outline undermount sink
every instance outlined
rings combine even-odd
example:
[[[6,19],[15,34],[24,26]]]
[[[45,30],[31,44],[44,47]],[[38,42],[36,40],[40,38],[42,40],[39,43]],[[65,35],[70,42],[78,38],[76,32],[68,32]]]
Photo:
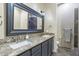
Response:
[[[42,35],[42,37],[49,37],[51,35]]]
[[[31,45],[33,43],[31,41],[27,40],[24,41],[16,43],[10,44],[9,45],[12,49],[16,49],[23,46],[27,45]]]

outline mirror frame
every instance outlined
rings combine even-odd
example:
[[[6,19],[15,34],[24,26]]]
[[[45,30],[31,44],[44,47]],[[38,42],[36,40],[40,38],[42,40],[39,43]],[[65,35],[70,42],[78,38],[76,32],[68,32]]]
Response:
[[[31,8],[27,6],[22,3],[6,3],[6,36],[16,35],[23,34],[37,33],[45,32],[44,31],[44,16],[39,13]],[[38,30],[40,29],[38,29],[34,31],[27,30],[23,29],[16,29],[15,31],[14,26],[14,6],[26,11],[27,12],[32,14],[38,17],[41,17],[42,19],[42,29]]]

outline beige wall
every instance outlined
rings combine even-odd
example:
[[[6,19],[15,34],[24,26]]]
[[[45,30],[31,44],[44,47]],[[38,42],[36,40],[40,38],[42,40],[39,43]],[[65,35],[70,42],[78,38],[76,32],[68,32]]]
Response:
[[[1,4],[0,2],[0,17],[1,15],[0,21],[2,21],[2,24],[0,26],[0,39],[4,39],[5,34],[3,33],[5,32],[4,29],[4,18],[5,20],[4,15],[4,4]]]

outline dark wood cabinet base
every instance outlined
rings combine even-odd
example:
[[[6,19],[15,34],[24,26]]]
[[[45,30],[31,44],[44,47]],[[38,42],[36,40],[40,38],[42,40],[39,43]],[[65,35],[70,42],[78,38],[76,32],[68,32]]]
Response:
[[[51,56],[52,55],[53,45],[53,37],[40,44],[24,52],[18,55],[19,56]]]

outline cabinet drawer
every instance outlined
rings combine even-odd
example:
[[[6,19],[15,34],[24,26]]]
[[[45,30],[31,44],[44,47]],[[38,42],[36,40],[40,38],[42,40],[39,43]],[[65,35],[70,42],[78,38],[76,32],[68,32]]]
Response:
[[[32,48],[32,54],[38,51],[39,50],[41,50],[41,45],[39,45],[37,46]]]

